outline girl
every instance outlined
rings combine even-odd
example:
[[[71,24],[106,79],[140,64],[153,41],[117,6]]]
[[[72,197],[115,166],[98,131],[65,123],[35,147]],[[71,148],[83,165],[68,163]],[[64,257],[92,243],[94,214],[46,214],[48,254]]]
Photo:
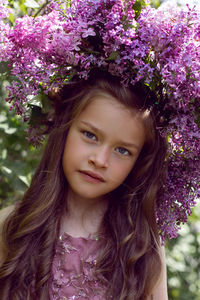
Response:
[[[148,107],[148,98],[138,86],[127,88],[121,84],[119,79],[105,73],[95,73],[86,81],[72,83],[67,85],[52,99],[55,112],[51,123],[50,134],[42,160],[22,201],[13,208],[7,209],[10,214],[4,223],[2,234],[0,281],[0,294],[2,300],[13,299],[65,299],[94,300],[107,299],[122,300],[167,299],[164,257],[162,253],[156,222],[155,211],[156,198],[162,186],[165,172],[166,142],[156,129],[157,123],[154,111]]]

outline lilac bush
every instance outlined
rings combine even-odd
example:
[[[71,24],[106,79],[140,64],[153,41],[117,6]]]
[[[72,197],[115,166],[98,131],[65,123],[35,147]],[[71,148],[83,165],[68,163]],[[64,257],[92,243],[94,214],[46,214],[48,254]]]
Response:
[[[1,61],[5,58],[5,54],[7,59],[7,52],[6,54],[7,49],[6,49],[9,44],[9,40],[7,39],[7,35],[9,30],[9,26],[4,21],[4,19],[8,18],[10,12],[9,8],[7,8],[8,1],[6,0],[0,0],[0,61]]]
[[[188,8],[184,11],[179,8],[165,11],[153,9],[144,2],[143,8],[138,0],[75,0],[61,3],[56,1],[51,1],[42,15],[36,17],[26,16],[17,19],[13,28],[6,21],[9,12],[6,0],[0,0],[0,62],[8,62],[11,69],[12,79],[8,88],[9,93],[7,101],[11,103],[11,107],[27,121],[29,118],[31,101],[42,95],[46,94],[54,88],[62,85],[76,75],[80,78],[87,78],[92,68],[100,68],[120,77],[124,85],[133,84],[139,81],[156,94],[157,103],[151,103],[152,107],[157,107],[158,113],[163,120],[163,124],[159,129],[161,134],[167,135],[169,140],[168,175],[164,195],[158,199],[157,210],[157,221],[162,239],[169,237],[176,237],[181,222],[186,222],[196,199],[200,197],[200,56],[200,10]],[[30,142],[41,142],[40,128],[39,124],[29,129]]]

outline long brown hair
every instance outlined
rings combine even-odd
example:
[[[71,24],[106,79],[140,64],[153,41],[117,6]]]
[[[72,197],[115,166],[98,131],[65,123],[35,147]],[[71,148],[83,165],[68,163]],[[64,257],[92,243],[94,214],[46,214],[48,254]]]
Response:
[[[4,225],[3,234],[3,239],[5,246],[5,260],[0,269],[0,294],[2,300],[12,299],[16,300],[23,299],[48,299],[49,280],[55,245],[59,232],[60,222],[68,188],[62,167],[62,157],[66,139],[70,125],[76,115],[81,112],[92,98],[102,93],[112,96],[118,101],[128,107],[137,109],[142,113],[148,113],[144,121],[146,132],[146,141],[133,169],[122,185],[110,194],[108,208],[103,218],[100,230],[105,238],[99,254],[96,270],[96,274],[104,277],[109,283],[107,294],[117,300],[129,299],[140,300],[145,299],[152,291],[159,278],[161,270],[161,261],[159,253],[160,246],[155,211],[157,194],[162,187],[165,170],[166,142],[156,129],[157,124],[155,113],[148,104],[148,95],[139,87],[127,88],[120,83],[119,79],[104,73],[93,76],[88,80],[71,83],[62,88],[57,95],[51,99],[54,107],[54,116],[49,127],[50,135],[42,159],[34,175],[30,186],[21,202],[17,204],[15,210]]]

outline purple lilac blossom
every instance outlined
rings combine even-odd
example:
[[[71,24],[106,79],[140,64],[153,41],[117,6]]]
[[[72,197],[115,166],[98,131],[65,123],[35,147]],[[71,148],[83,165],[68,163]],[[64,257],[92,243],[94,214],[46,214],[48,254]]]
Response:
[[[167,111],[172,112],[167,121],[167,126],[161,129],[161,133],[169,137],[168,175],[164,193],[157,201],[157,221],[161,236],[163,240],[169,237],[176,237],[180,224],[187,221],[187,217],[191,212],[191,207],[195,205],[196,198],[200,198],[200,132],[199,127],[200,85],[200,11],[188,7],[187,10],[175,9],[157,10],[148,6],[143,8],[137,19],[134,9],[135,0],[124,1],[120,0],[73,0],[70,7],[65,6],[61,7],[57,1],[52,1],[42,16],[33,17],[25,16],[16,20],[14,27],[10,27],[4,19],[8,16],[7,1],[0,0],[0,61],[9,62],[12,74],[15,78],[8,87],[9,95],[7,100],[15,111],[27,120],[29,96],[34,96],[51,91],[53,87],[61,86],[67,80],[77,74],[80,78],[87,78],[92,68],[101,68],[108,71],[114,75],[120,75],[122,82],[127,85],[141,81],[152,89],[159,98],[158,109],[160,115],[165,117]],[[31,142],[41,143],[40,126],[28,130]]]
[[[4,20],[9,17],[10,9],[6,6],[8,6],[8,1],[6,0],[0,0],[0,62],[4,60],[2,59],[5,59],[5,57],[7,50],[7,43],[9,46],[9,42],[7,38],[7,35],[9,31],[9,26]]]

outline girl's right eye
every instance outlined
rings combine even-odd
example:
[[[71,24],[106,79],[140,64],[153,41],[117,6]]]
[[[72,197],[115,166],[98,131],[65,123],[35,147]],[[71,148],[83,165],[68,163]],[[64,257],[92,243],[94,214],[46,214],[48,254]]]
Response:
[[[89,131],[82,131],[83,135],[89,139],[92,140],[96,141],[97,139],[96,135]]]

